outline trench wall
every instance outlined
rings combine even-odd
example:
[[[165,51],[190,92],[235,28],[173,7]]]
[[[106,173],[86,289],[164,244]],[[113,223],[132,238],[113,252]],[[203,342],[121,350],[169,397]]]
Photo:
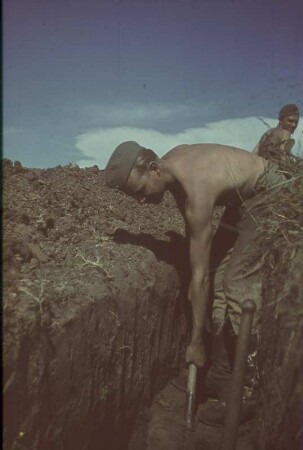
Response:
[[[3,315],[4,446],[5,450],[127,450],[130,440],[140,443],[145,436],[131,435],[156,394],[170,378],[177,374],[184,357],[186,330],[185,297],[182,290],[188,266],[184,251],[183,222],[172,198],[166,196],[161,205],[139,205],[134,200],[106,187],[103,178],[103,172],[96,166],[87,169],[71,166],[48,169],[27,169],[6,159],[4,166],[4,266]]]
[[[303,263],[303,244],[295,248],[278,248],[268,256],[264,266],[263,283],[263,299],[262,322],[259,353],[259,367],[260,375],[259,398],[257,421],[257,450],[300,450],[303,446],[303,432],[302,428],[303,418]]]
[[[94,292],[81,298],[76,292],[68,302],[62,319],[50,312],[45,305],[36,305],[23,296],[11,300],[4,325],[12,341],[5,358],[5,399],[4,404],[6,432],[5,449],[56,450],[75,450],[126,449],[132,432],[140,414],[150,403],[156,393],[179,369],[184,349],[186,329],[184,319],[180,311],[180,288],[178,278],[173,268],[161,262],[156,262],[153,255],[145,255],[141,274],[130,274],[126,277],[118,271],[115,275],[119,278],[119,293],[112,294],[106,285],[101,282],[95,283]],[[18,321],[14,320],[14,300],[23,302],[27,305],[18,310]],[[74,306],[67,306],[71,300]]]

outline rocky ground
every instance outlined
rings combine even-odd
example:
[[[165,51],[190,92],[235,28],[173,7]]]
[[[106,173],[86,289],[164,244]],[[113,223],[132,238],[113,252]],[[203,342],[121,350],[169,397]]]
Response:
[[[8,450],[125,450],[169,450],[169,439],[185,448],[217,448],[220,431],[198,425],[196,436],[184,434],[183,417],[185,394],[170,383],[183,367],[189,324],[189,309],[186,297],[189,268],[183,221],[172,199],[168,194],[161,205],[138,205],[134,200],[105,187],[102,171],[96,166],[84,170],[72,165],[50,169],[28,169],[6,160],[4,164],[4,289],[3,293],[4,369],[4,421],[5,429],[4,448]],[[264,368],[258,424],[264,450],[273,448],[280,424],[289,429],[282,413],[270,422],[272,409],[281,407],[276,395],[271,395],[270,373],[283,363],[289,369],[276,378],[281,385],[288,380],[286,391],[296,406],[300,387],[298,375],[301,353],[292,353],[302,340],[302,321],[290,327],[288,318],[281,329],[280,313],[267,307],[266,324],[263,334],[263,352]],[[274,264],[269,254],[265,273],[264,296],[271,303],[277,294],[297,318],[302,307],[302,292],[298,287],[302,279],[297,247],[292,246],[279,257],[284,262],[274,276],[291,281],[276,284],[277,293],[272,288],[273,281],[270,265]],[[242,433],[246,450],[253,426]],[[276,344],[284,339],[291,340],[292,346],[285,349]],[[284,411],[292,410],[288,404]]]

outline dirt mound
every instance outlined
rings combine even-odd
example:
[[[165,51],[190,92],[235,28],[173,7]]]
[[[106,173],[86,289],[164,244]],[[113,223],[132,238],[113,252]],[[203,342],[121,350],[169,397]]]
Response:
[[[96,166],[84,170],[72,165],[47,169],[28,169],[6,160],[4,164],[4,282],[3,308],[4,314],[4,416],[5,431],[4,448],[8,450],[105,450],[143,449],[158,438],[159,418],[165,409],[164,443],[181,423],[184,398],[175,406],[169,397],[155,396],[179,371],[183,363],[187,336],[189,307],[186,294],[190,274],[183,220],[172,197],[167,193],[161,205],[139,205],[129,197],[105,187],[102,171]],[[263,269],[263,317],[260,354],[260,392],[257,421],[258,427],[257,448],[266,450],[290,448],[298,448],[302,435],[300,431],[302,380],[302,247],[297,242],[298,231],[296,227],[288,232],[290,237],[284,245],[274,236],[268,250]],[[217,435],[204,429],[194,447],[205,446],[207,439],[217,445]],[[277,215],[285,219],[285,226],[273,224],[271,215],[268,230],[279,229],[286,238],[290,214]],[[216,223],[221,213],[219,209],[214,217]],[[284,201],[284,205],[291,207],[292,201]],[[265,232],[263,241],[270,242]]]
[[[161,205],[141,205],[120,193],[106,188],[102,172],[96,166],[82,170],[71,165],[49,169],[28,169],[6,160],[4,164],[4,372],[5,449],[78,449],[125,448],[140,413],[169,378],[177,373],[183,358],[186,336],[186,303],[183,294],[189,274],[186,243],[183,234],[183,221],[171,196],[167,195]]]

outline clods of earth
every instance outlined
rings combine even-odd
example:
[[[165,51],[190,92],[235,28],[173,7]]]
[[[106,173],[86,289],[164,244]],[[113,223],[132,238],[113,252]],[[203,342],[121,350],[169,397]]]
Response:
[[[190,272],[183,220],[172,197],[167,193],[160,205],[140,205],[134,200],[105,186],[103,172],[96,166],[84,169],[71,165],[49,169],[28,169],[4,159],[4,193],[3,202],[4,236],[3,345],[4,383],[4,449],[9,450],[140,450],[217,448],[221,430],[197,424],[195,433],[184,433],[184,411],[185,393],[170,382],[184,369],[184,355],[188,338],[190,310],[186,295]],[[246,450],[252,426],[241,433]],[[215,223],[222,212],[216,211]]]

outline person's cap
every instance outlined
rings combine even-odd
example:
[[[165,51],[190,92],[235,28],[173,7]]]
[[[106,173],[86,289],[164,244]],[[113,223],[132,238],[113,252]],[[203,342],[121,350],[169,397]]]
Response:
[[[126,141],[117,146],[110,158],[105,169],[105,181],[108,186],[114,188],[122,188],[126,183],[132,169],[139,154],[144,148],[137,143],[133,141]]]
[[[289,116],[295,115],[299,115],[299,110],[296,104],[287,104],[282,107],[279,113],[279,119],[282,119]]]

